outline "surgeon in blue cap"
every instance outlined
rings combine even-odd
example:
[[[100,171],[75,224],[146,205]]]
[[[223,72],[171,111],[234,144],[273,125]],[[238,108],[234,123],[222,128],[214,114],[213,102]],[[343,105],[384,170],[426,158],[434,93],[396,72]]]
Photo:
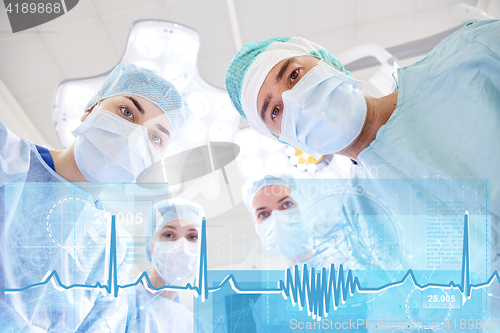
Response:
[[[103,211],[96,207],[95,200],[84,185],[90,182],[133,182],[140,172],[161,158],[170,142],[181,134],[183,127],[192,115],[184,100],[172,84],[148,70],[129,64],[120,64],[110,74],[99,91],[82,112],[82,123],[74,132],[76,142],[63,151],[47,150],[15,135],[0,123],[0,237],[2,244],[0,252],[0,288],[4,291],[19,291],[0,296],[0,328],[17,332],[25,330],[48,331],[74,331],[92,305],[98,293],[97,289],[67,289],[63,286],[105,284],[104,267],[106,236],[106,222]],[[124,244],[118,231],[117,257],[118,271],[126,273]],[[50,283],[31,288],[51,273],[55,272],[60,280],[54,285]],[[118,274],[120,279],[129,274]]]
[[[412,179],[443,202],[462,200],[459,190],[452,194],[426,187],[425,179],[434,178],[453,179],[459,186],[471,189],[477,193],[483,214],[491,216],[492,242],[500,261],[500,174],[497,169],[500,164],[500,56],[500,20],[484,20],[470,23],[445,39],[423,58],[412,65],[397,70],[397,89],[388,95],[377,98],[369,95],[362,90],[364,82],[354,79],[335,57],[319,45],[299,37],[272,38],[265,41],[246,43],[232,61],[226,73],[226,87],[234,106],[251,127],[261,134],[289,144],[317,158],[322,155],[335,153],[349,157],[357,164],[352,167],[356,177]],[[393,198],[398,194],[388,187],[385,191],[388,198]]]

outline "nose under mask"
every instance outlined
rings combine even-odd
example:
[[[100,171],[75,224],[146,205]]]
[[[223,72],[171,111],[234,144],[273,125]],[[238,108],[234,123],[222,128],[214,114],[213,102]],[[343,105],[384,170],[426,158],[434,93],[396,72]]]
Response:
[[[154,244],[152,260],[156,271],[165,282],[169,285],[174,285],[181,286],[186,284],[193,275],[197,266],[198,252],[198,243],[191,242],[184,238],[174,241],[153,242]]]
[[[97,104],[82,124],[72,132],[75,136],[74,153],[77,166],[84,177],[91,182],[133,182],[141,172],[155,162],[160,160],[160,156],[148,138],[148,133],[145,127],[130,122],[108,111],[101,109]]]
[[[362,89],[364,83],[348,76],[321,60],[317,65],[308,72],[304,76],[292,89],[285,91],[282,95],[284,107],[279,139],[301,150],[317,159],[323,155],[339,152],[351,144],[361,132],[366,117],[367,109],[366,102]]]
[[[287,257],[293,257],[302,254],[312,240],[312,229],[309,224],[304,221],[301,217],[299,208],[295,207],[287,210],[280,211],[275,209],[271,215],[257,226],[257,231],[264,246],[268,247],[280,255]]]

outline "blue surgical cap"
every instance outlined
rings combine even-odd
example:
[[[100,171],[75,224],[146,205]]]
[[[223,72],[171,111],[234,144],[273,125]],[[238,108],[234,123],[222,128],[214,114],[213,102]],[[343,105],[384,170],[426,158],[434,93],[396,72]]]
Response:
[[[297,191],[297,185],[295,181],[291,176],[284,174],[279,174],[271,175],[270,174],[259,177],[247,179],[245,183],[242,188],[242,197],[245,204],[252,217],[254,224],[256,223],[252,208],[252,203],[254,198],[260,190],[268,186],[276,185],[280,185],[284,186],[288,188],[292,191]]]
[[[138,96],[146,99],[158,106],[166,115],[172,127],[172,140],[182,134],[182,130],[188,121],[193,115],[184,99],[177,90],[172,83],[160,77],[150,70],[126,63],[122,63],[115,67],[106,79],[98,92],[86,106],[85,111],[89,109],[104,99],[115,96],[128,94]]]
[[[244,103],[242,103],[242,99],[247,92],[243,91],[244,85],[250,90],[259,91],[265,78],[269,72],[275,65],[281,61],[294,56],[310,55],[321,59],[335,67],[350,76],[352,74],[344,68],[339,59],[334,56],[328,51],[317,44],[300,37],[275,37],[262,41],[256,41],[245,44],[234,57],[227,70],[225,78],[226,89],[234,106],[243,118],[252,125],[248,119],[248,110]],[[267,54],[264,61],[258,64],[255,62],[257,58],[262,58],[262,54]],[[256,105],[256,95],[252,93],[251,100],[255,99]]]
[[[146,228],[146,232],[152,234],[149,232],[154,231],[150,240],[147,244],[145,250],[146,259],[151,262],[151,254],[150,250],[152,241],[157,232],[168,222],[176,220],[184,220],[196,225],[197,227],[201,227],[203,216],[204,218],[204,211],[202,206],[194,202],[176,198],[161,201],[153,206],[153,211],[148,221],[149,226]]]

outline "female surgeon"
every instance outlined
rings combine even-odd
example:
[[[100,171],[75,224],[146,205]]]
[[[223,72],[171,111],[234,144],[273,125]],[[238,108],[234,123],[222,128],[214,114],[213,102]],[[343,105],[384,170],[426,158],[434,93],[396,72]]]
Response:
[[[330,269],[332,263],[338,268],[341,264],[344,269],[394,269],[398,265],[400,257],[397,232],[389,217],[379,211],[369,199],[356,197],[353,201],[353,195],[310,194],[299,188],[297,182],[286,174],[275,174],[247,180],[242,189],[243,199],[251,215],[257,232],[264,246],[283,256],[289,267],[306,264],[308,269],[313,268],[317,270],[324,268]]]
[[[16,136],[0,123],[0,237],[2,245],[0,252],[0,288],[4,291],[17,291],[17,293],[2,293],[0,300],[0,329],[10,331],[74,331],[89,310],[98,294],[99,289],[66,289],[73,284],[94,286],[97,282],[104,285],[104,264],[106,225],[102,212],[94,204],[95,199],[83,189],[83,182],[133,182],[140,172],[161,158],[170,141],[179,135],[183,126],[191,116],[190,110],[173,85],[150,71],[130,64],[120,64],[109,75],[98,92],[83,111],[82,123],[74,132],[76,142],[63,151],[48,150]],[[119,271],[125,269],[124,251],[117,245]],[[45,283],[50,272],[54,283]]]
[[[153,206],[152,213],[144,230],[148,241],[145,249],[146,259],[152,263],[152,269],[148,275],[149,281],[145,278],[134,287],[127,288],[118,298],[100,297],[76,332],[148,332],[152,333],[163,332],[212,332],[207,323],[201,319],[194,321],[193,313],[179,302],[178,291],[174,290],[155,290],[165,286],[173,286],[182,287],[191,281],[198,265],[200,253],[198,238],[204,215],[203,207],[193,202],[177,198],[160,201]]]
[[[287,143],[315,157],[326,154],[337,153],[348,157],[357,162],[353,169],[359,177],[413,179],[442,201],[451,201],[448,193],[439,192],[438,188],[426,188],[423,179],[436,178],[454,179],[460,187],[467,187],[477,193],[484,214],[491,214],[493,231],[492,242],[500,254],[499,228],[500,204],[500,135],[500,26],[499,19],[471,22],[445,39],[423,58],[412,65],[398,70],[397,90],[386,96],[375,98],[362,91],[363,82],[354,79],[338,60],[319,45],[299,37],[273,38],[260,42],[248,42],[235,56],[226,73],[226,87],[233,104],[250,126],[261,134]],[[391,189],[386,188],[389,197],[395,195]]]
[[[198,266],[200,251],[198,237],[204,215],[203,207],[191,201],[179,199],[169,199],[155,205],[156,219],[151,219],[152,226],[149,230],[156,230],[154,236],[145,249],[146,257],[153,265],[149,278],[152,286],[148,286],[145,279],[136,287],[135,310],[127,327],[127,332],[209,332],[206,322],[199,320],[193,321],[193,313],[185,308],[178,300],[178,292],[174,290],[155,291],[151,287],[159,288],[165,286],[184,286],[192,280]]]

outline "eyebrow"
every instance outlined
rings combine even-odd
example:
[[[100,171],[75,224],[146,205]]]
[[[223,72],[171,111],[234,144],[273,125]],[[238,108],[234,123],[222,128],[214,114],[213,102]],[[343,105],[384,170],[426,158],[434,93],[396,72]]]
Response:
[[[288,196],[286,196],[282,198],[278,201],[276,202],[279,203],[280,203],[285,200],[291,197]]]
[[[268,94],[266,97],[260,112],[260,116],[263,121],[265,122],[265,114],[270,103],[271,97],[272,99],[272,94]]]
[[[144,115],[145,111],[144,110],[138,101],[134,98],[129,96],[124,96],[127,98],[132,101],[135,106],[139,111],[140,113]]]
[[[292,57],[292,58],[287,59],[280,69],[276,77],[276,83],[279,83],[283,77],[283,76],[286,72],[288,68],[291,63],[296,61],[296,57]],[[265,122],[265,115],[271,99],[272,98],[272,94],[268,94],[270,95],[267,95],[260,112],[260,116],[263,121]]]
[[[296,57],[294,57],[287,59],[287,60],[282,66],[279,72],[276,77],[276,83],[279,83],[281,80],[283,76],[287,70],[290,64],[291,63],[295,61]]]
[[[170,131],[160,124],[158,124],[156,125],[158,129],[166,134],[170,137],[171,137],[171,135]]]
[[[290,198],[290,196],[286,196],[277,201],[277,203],[280,203],[285,200],[289,198]],[[256,209],[256,212],[260,210],[266,209],[268,207],[260,207]]]

